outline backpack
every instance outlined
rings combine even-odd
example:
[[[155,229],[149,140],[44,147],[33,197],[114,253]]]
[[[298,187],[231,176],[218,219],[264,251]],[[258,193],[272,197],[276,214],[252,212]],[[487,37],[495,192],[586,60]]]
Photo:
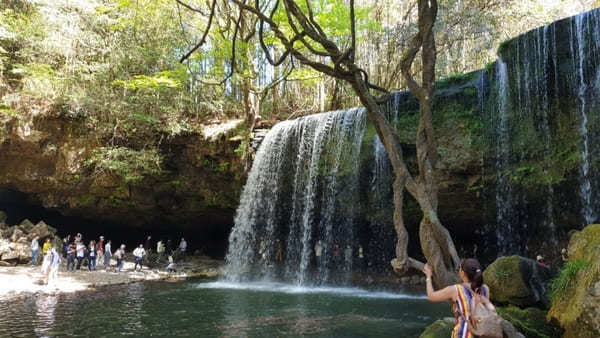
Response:
[[[467,323],[468,329],[474,336],[484,338],[503,338],[503,330],[501,324],[501,320],[495,310],[489,309],[486,305],[490,303],[488,299],[479,294],[474,292],[469,288],[468,288],[472,296],[470,307],[471,312],[469,318],[467,318]]]

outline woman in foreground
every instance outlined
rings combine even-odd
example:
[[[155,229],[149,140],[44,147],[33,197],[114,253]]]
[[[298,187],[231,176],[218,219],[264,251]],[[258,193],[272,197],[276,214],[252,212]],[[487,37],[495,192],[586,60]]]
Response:
[[[429,265],[425,264],[423,271],[426,276],[426,287],[428,299],[433,302],[451,302],[456,322],[452,333],[452,337],[461,338],[470,338],[474,337],[467,324],[471,314],[472,299],[476,293],[482,296],[482,298],[489,299],[489,288],[483,282],[483,278],[481,266],[477,260],[470,258],[462,261],[460,265],[458,273],[463,283],[449,286],[434,292],[431,279],[432,271]],[[494,310],[493,305],[489,301],[485,304],[490,310]]]

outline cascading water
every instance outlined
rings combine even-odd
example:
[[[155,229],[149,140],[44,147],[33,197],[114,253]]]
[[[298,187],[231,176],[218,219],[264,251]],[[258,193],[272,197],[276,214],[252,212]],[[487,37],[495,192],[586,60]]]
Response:
[[[496,199],[496,229],[497,243],[499,243],[499,253],[506,254],[514,248],[509,245],[513,242],[514,233],[513,229],[514,223],[513,210],[515,209],[513,201],[514,199],[512,186],[509,181],[510,179],[506,172],[510,163],[509,130],[507,115],[510,101],[509,94],[510,90],[509,86],[507,68],[502,59],[498,59],[496,66],[496,76],[498,104],[496,127],[496,174],[497,178]]]
[[[258,151],[241,198],[230,239],[230,245],[227,260],[226,277],[233,281],[281,278],[301,285],[326,283],[333,280],[332,272],[338,270],[350,270],[352,262],[344,260],[344,251],[347,245],[356,250],[354,235],[355,222],[359,209],[359,154],[366,121],[363,108],[312,115],[296,120],[279,123],[268,133]],[[315,261],[314,246],[318,240],[322,243],[322,259]]]
[[[578,82],[576,86],[577,90],[577,96],[581,118],[579,129],[582,138],[581,147],[581,152],[580,187],[579,192],[582,203],[582,214],[585,225],[590,224],[595,221],[595,217],[592,202],[592,185],[590,177],[590,155],[589,144],[588,121],[587,91],[589,87],[587,83],[590,79],[586,77],[589,58],[594,56],[589,53],[595,51],[593,47],[597,49],[598,39],[598,15],[593,12],[588,12],[575,17],[572,26],[571,53],[573,56],[574,68],[576,69]],[[595,46],[591,46],[592,42]]]

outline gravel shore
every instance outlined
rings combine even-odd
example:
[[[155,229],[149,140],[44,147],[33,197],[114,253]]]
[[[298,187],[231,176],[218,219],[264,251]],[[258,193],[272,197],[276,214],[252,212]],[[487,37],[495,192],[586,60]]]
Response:
[[[116,261],[112,261],[112,266],[107,269],[101,265],[96,271],[90,271],[82,266],[80,271],[67,272],[64,262],[60,268],[56,282],[50,285],[44,285],[44,277],[40,266],[23,265],[8,267],[0,267],[0,298],[16,296],[29,293],[49,293],[53,294],[74,292],[92,289],[101,286],[123,284],[139,281],[167,280],[203,277],[214,278],[220,275],[224,261],[201,256],[199,257],[189,257],[185,263],[179,264],[176,272],[170,274],[163,269],[149,268],[145,265],[142,270],[133,271],[134,263],[126,261],[121,272],[117,272],[114,268]]]

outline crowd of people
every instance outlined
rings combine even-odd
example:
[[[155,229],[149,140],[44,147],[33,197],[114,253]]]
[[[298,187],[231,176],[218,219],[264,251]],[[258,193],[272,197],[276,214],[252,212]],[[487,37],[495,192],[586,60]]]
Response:
[[[62,248],[52,243],[50,237],[46,238],[42,247],[42,270],[45,284],[52,284],[55,280],[63,258],[67,260],[65,271],[69,272],[80,271],[82,266],[87,266],[88,271],[93,271],[98,268],[111,269],[117,273],[122,271],[125,259],[126,245],[122,244],[113,251],[112,240],[105,240],[104,236],[99,236],[98,240],[92,239],[85,244],[82,233],[78,233],[74,236],[68,235],[62,240]],[[135,262],[133,271],[142,270],[144,265],[148,266],[153,263],[159,265],[163,261],[167,261],[166,269],[170,272],[176,271],[176,263],[185,259],[188,244],[183,236],[180,241],[178,246],[174,247],[170,238],[165,244],[162,239],[157,242],[155,254],[153,252],[152,238],[149,234],[143,244],[139,244],[132,252]],[[31,266],[36,266],[40,252],[39,236],[32,238],[31,247]],[[115,260],[115,266],[111,265],[111,260]],[[57,252],[62,249],[62,255]]]

